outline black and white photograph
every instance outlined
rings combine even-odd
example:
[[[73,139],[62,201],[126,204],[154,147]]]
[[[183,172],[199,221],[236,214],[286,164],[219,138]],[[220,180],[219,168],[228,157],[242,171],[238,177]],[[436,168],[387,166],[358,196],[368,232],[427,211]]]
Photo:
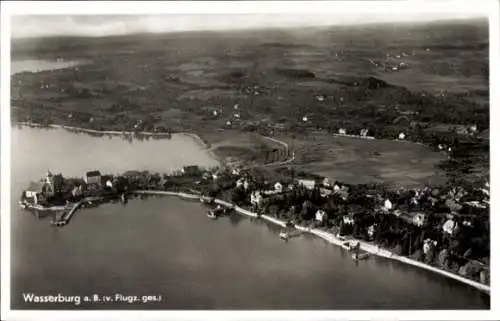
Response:
[[[209,318],[212,312],[231,311],[234,318],[260,319],[278,311],[290,311],[271,319],[292,319],[292,315],[326,320],[383,318],[400,319],[492,319],[495,309],[491,288],[495,279],[494,226],[490,214],[490,184],[495,187],[490,153],[490,118],[494,127],[493,105],[498,101],[498,10],[498,1],[406,1],[341,1],[111,2],[30,2],[2,2],[1,208],[2,248],[2,320],[28,320],[55,315],[65,320],[79,317],[82,311],[91,311],[96,318],[114,310],[131,319],[131,311],[145,311],[168,320],[173,312],[184,311],[187,319]]]

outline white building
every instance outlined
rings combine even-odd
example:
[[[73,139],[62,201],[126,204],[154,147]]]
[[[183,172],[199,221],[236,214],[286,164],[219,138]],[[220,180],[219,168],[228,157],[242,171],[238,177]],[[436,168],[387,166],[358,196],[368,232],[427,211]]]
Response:
[[[106,186],[110,188],[113,188],[113,182],[112,184],[111,180],[107,180],[106,182]]]
[[[340,128],[338,131],[338,134],[342,135],[346,135],[346,130],[344,128]]]
[[[298,182],[299,185],[305,187],[305,188],[310,190],[314,189],[314,188],[316,184],[315,180],[301,179],[299,179]]]
[[[427,255],[433,247],[437,245],[437,242],[430,239],[427,239],[424,241],[423,250],[424,255]]]
[[[370,238],[374,236],[375,232],[375,227],[376,226],[372,225],[368,228],[367,232]]]
[[[405,139],[406,135],[404,133],[400,133],[398,136],[398,139],[403,140]]]
[[[393,207],[393,206],[392,202],[388,199],[386,199],[384,203],[384,209],[387,210],[387,211],[392,209]]]
[[[472,227],[472,222],[467,220],[465,221],[464,221],[461,223],[465,226]]]
[[[426,217],[424,213],[418,213],[413,216],[413,222],[415,225],[420,227],[424,225],[426,221]]]
[[[307,116],[303,116],[302,119],[303,122],[308,122],[308,117]]]
[[[323,180],[322,185],[326,187],[330,187],[331,186],[331,182],[329,178],[325,177]]]
[[[360,132],[360,136],[365,137],[368,135],[368,129],[362,129]]]
[[[238,179],[236,183],[236,187],[239,188],[243,186],[244,182],[243,178],[239,178],[241,179]]]
[[[320,209],[318,209],[315,214],[315,220],[319,222],[323,222],[324,218],[325,220],[326,212],[324,210]]]
[[[274,188],[277,193],[281,193],[283,190],[283,186],[280,182],[276,182],[274,186]]]
[[[344,216],[343,217],[343,223],[346,224],[354,224],[354,219],[351,217],[346,215]]]
[[[443,224],[443,228],[442,226],[444,232],[450,235],[456,230],[457,226],[456,222],[454,220],[450,219]]]
[[[339,185],[337,184],[335,184],[333,188],[334,192],[336,193],[340,192],[341,189]]]
[[[255,191],[251,193],[251,203],[252,205],[257,207],[261,207],[263,202],[263,198],[259,191]]]

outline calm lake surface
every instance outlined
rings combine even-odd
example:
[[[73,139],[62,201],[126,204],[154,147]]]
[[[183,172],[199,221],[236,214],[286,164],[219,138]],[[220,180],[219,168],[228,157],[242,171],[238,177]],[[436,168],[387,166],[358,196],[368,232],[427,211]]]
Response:
[[[57,61],[57,60],[52,61],[48,60],[12,60],[11,63],[11,72],[10,70],[11,75],[18,73],[27,71],[34,72],[38,72],[46,70],[52,70],[73,67],[82,63],[81,61],[67,61],[61,60]]]
[[[278,239],[279,230],[274,226],[237,215],[213,221],[206,218],[203,205],[172,197],[131,200],[127,205],[109,204],[77,212],[69,224],[62,229],[49,226],[50,217],[39,218],[19,208],[16,203],[22,191],[30,181],[44,176],[48,169],[61,172],[66,176],[81,176],[87,171],[97,169],[104,173],[118,173],[131,169],[165,172],[178,166],[195,164],[210,165],[216,164],[203,149],[187,136],[175,135],[169,140],[154,140],[130,143],[119,138],[99,138],[52,129],[12,128],[12,286],[11,290],[13,309],[30,309],[90,308],[95,309],[131,308],[158,309],[432,309],[489,309],[489,297],[472,288],[437,275],[398,263],[374,257],[356,264],[343,250],[320,239],[303,235],[284,243]],[[40,295],[114,295],[161,295],[161,303],[129,304],[122,302],[104,305],[29,304],[23,301],[22,293],[34,293]]]

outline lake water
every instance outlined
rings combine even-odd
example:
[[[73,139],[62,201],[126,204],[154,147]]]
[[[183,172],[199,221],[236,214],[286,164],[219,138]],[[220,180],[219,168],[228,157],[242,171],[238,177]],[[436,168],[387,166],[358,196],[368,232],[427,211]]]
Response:
[[[52,70],[73,67],[82,63],[81,61],[65,61],[61,60],[57,61],[43,60],[12,60],[11,63],[11,75],[22,72],[29,71],[34,72],[38,72],[46,70]]]
[[[215,309],[489,309],[489,297],[474,289],[449,279],[399,263],[373,257],[356,265],[344,251],[320,239],[304,235],[284,243],[278,239],[279,230],[274,226],[237,215],[213,221],[208,219],[201,204],[183,201],[175,197],[131,200],[127,205],[113,204],[79,211],[65,228],[54,228],[49,225],[50,217],[39,218],[17,207],[15,203],[28,182],[44,175],[48,169],[62,172],[67,176],[82,176],[87,170],[116,173],[131,169],[137,169],[164,172],[177,166],[194,164],[211,165],[215,163],[204,150],[186,136],[175,135],[169,140],[156,140],[129,143],[118,138],[99,138],[57,130],[12,128],[12,286],[11,290],[13,309],[54,309],[76,307],[71,304],[30,304],[23,301],[22,293],[77,295],[161,295],[161,303],[129,304],[121,302],[104,305],[80,305],[75,308]]]

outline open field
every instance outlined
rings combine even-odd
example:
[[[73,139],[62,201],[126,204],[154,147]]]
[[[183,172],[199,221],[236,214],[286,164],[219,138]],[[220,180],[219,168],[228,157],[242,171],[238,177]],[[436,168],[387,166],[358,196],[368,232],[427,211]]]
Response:
[[[447,158],[442,154],[432,151],[427,147],[409,142],[384,140],[368,140],[334,136],[319,132],[309,134],[307,138],[279,138],[288,142],[296,151],[297,160],[294,167],[298,170],[310,172],[327,177],[331,179],[356,184],[379,182],[385,182],[391,185],[409,188],[429,184],[438,184],[445,181],[444,173],[436,169],[435,164]]]
[[[272,151],[276,149],[283,149],[283,146],[268,140],[257,134],[231,130],[222,130],[204,134],[204,139],[211,145],[210,150],[223,159],[243,162],[246,163],[263,163],[277,161],[271,157],[273,156],[267,154],[268,151]]]

